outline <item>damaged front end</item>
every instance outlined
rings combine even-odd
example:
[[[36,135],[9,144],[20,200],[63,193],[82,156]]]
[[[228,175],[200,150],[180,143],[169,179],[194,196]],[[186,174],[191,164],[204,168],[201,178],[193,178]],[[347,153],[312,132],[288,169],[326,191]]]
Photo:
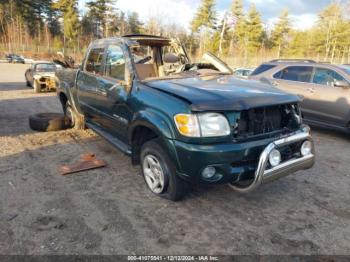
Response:
[[[34,78],[34,80],[36,83],[40,88],[40,90],[49,91],[54,91],[56,90],[56,86],[55,77],[54,75],[35,75]]]
[[[235,141],[242,141],[256,139],[262,136],[273,136],[290,133],[298,129],[301,124],[301,113],[298,104],[281,104],[283,105],[265,106],[266,107],[253,108],[241,111],[237,114],[233,124],[233,137]]]

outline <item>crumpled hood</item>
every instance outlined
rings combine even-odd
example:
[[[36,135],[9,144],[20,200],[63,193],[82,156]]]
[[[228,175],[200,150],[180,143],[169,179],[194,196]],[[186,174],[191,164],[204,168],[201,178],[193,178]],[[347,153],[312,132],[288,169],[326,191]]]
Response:
[[[300,102],[301,100],[299,96],[287,93],[272,86],[256,81],[239,79],[232,76],[208,76],[206,77],[197,77],[166,80],[166,79],[147,81],[146,85],[186,100],[191,104],[191,111],[206,111],[214,110],[223,111],[230,110],[237,111],[246,110],[252,108],[274,105]]]

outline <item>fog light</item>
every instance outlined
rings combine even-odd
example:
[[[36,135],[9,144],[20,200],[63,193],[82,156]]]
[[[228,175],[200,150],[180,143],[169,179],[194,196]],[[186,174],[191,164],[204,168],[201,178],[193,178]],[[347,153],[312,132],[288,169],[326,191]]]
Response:
[[[209,166],[205,168],[204,168],[202,172],[202,177],[206,179],[212,178],[216,173],[216,171],[215,167]]]
[[[312,149],[312,144],[311,142],[307,140],[308,141],[303,142],[302,146],[301,147],[301,151],[300,149],[302,156],[310,155],[309,154],[311,153]]]
[[[281,155],[279,151],[275,149],[274,149],[270,152],[269,157],[269,161],[272,167],[274,167],[280,164],[281,160]]]

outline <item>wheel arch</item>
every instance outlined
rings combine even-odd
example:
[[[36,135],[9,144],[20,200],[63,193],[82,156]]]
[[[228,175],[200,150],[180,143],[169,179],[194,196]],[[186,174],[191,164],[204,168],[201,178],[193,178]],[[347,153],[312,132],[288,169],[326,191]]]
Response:
[[[67,95],[63,92],[59,92],[58,96],[61,103],[63,107],[64,107],[68,100],[68,99]]]
[[[172,147],[172,143],[168,143],[174,138],[174,130],[170,127],[168,122],[166,118],[155,112],[140,111],[134,118],[132,123],[129,129],[129,142],[132,147],[132,164],[139,164],[140,160],[140,153],[142,145],[146,142],[152,139],[156,138],[160,138],[161,141],[163,141],[163,145],[165,150],[169,151],[170,155],[172,155],[174,151]]]

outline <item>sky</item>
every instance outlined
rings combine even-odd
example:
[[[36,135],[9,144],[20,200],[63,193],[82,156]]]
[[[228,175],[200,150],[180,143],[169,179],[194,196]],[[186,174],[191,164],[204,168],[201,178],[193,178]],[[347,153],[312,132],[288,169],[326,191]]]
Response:
[[[267,27],[271,27],[283,10],[288,9],[293,27],[297,29],[307,29],[311,27],[317,19],[317,14],[333,1],[331,0],[244,0],[244,7],[246,11],[252,3],[255,4],[258,10],[262,16],[263,22]],[[160,16],[164,23],[175,23],[182,26],[188,30],[190,22],[194,15],[201,1],[199,0],[117,0],[116,7],[126,13],[135,11],[139,13],[140,19],[144,22],[146,22],[150,16]],[[216,10],[219,17],[222,17],[225,11],[230,9],[232,0],[216,0]],[[79,0],[79,6],[81,10],[84,10],[84,4],[89,0]],[[346,0],[337,0],[341,2]]]

